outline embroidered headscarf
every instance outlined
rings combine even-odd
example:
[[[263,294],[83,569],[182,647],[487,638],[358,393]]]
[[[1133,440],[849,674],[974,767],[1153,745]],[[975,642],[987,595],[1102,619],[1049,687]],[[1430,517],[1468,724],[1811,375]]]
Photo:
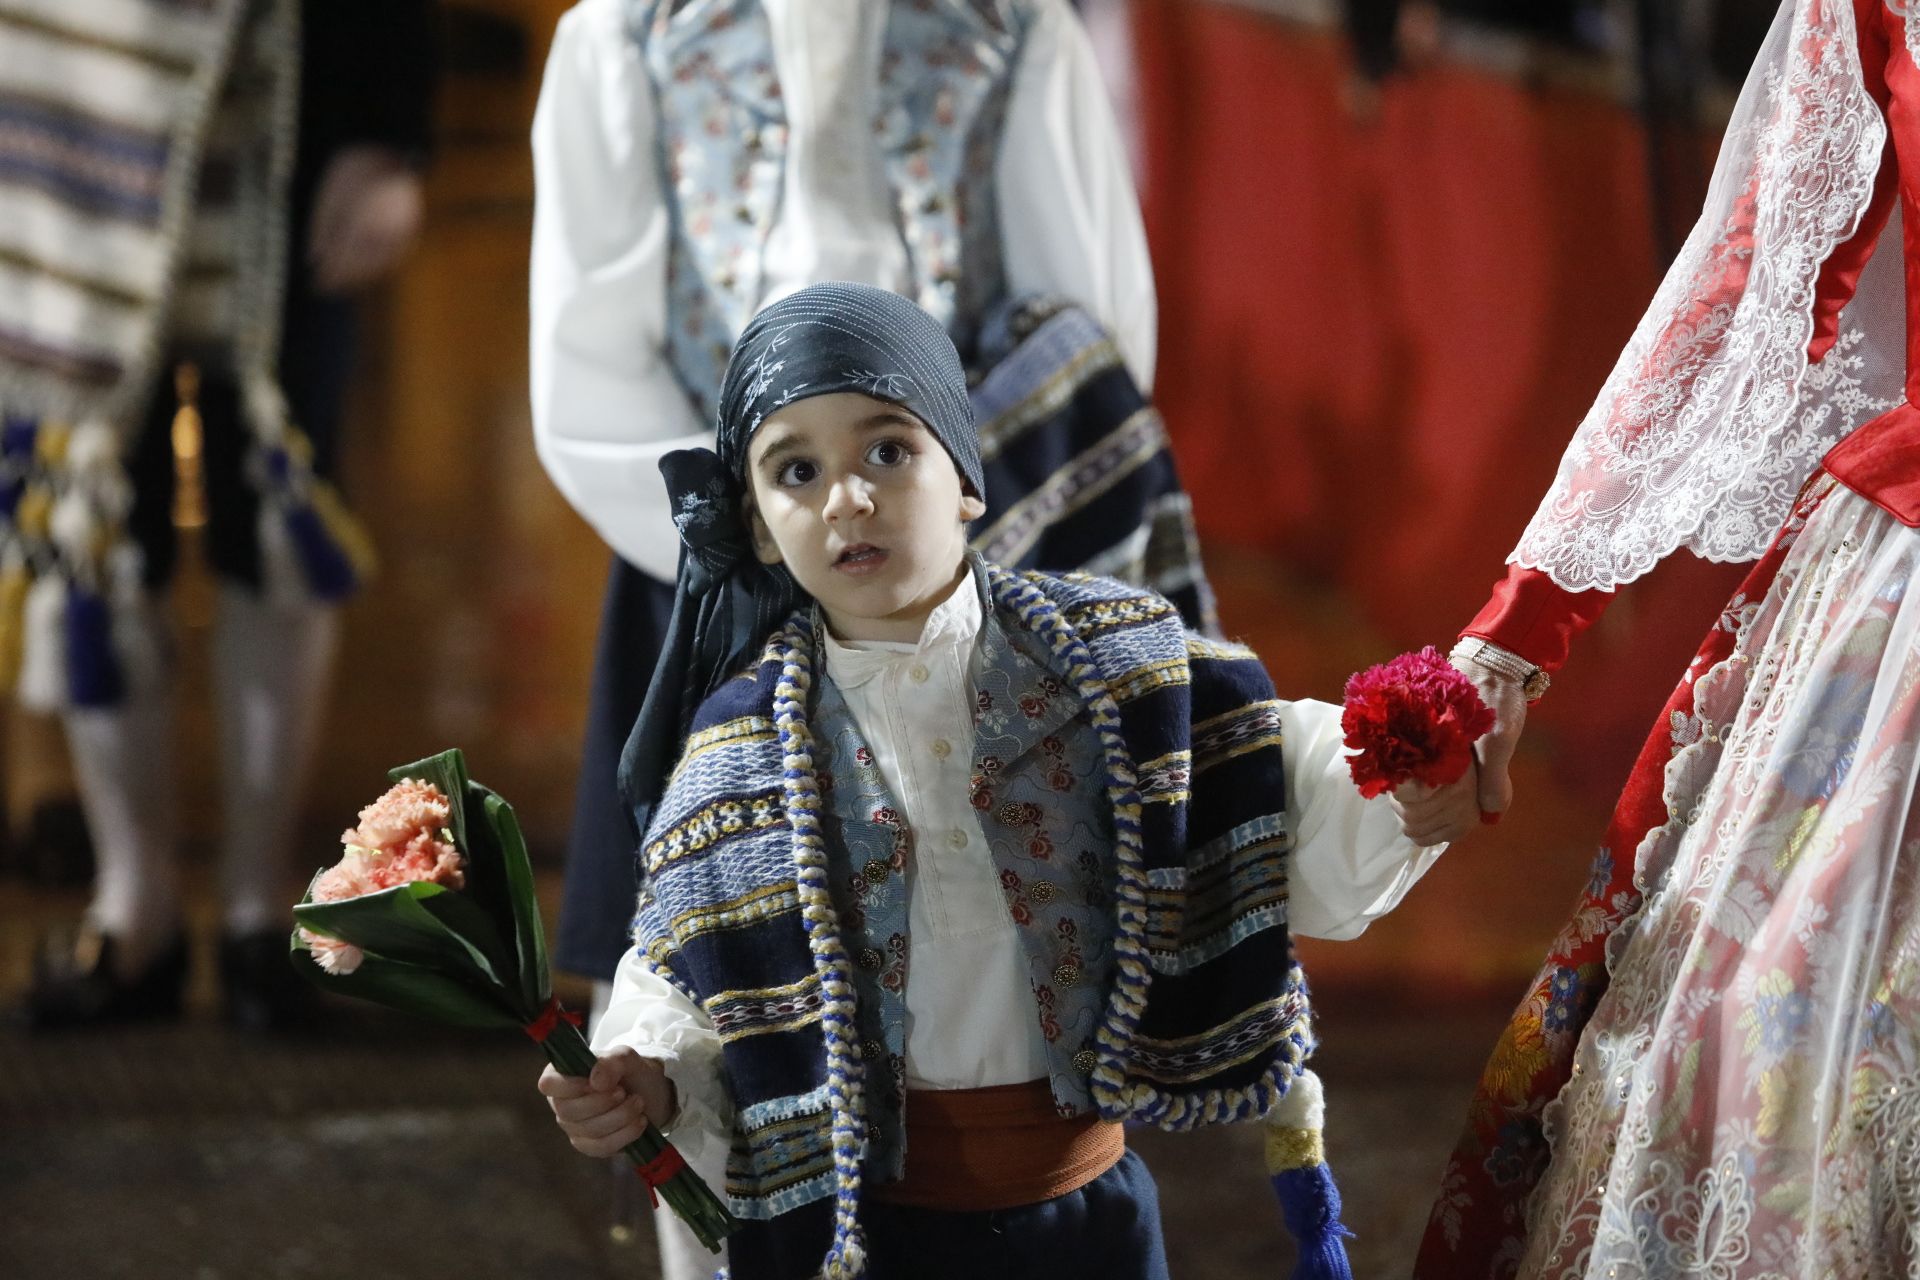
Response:
[[[963,365],[945,329],[930,314],[900,295],[862,284],[831,282],[806,287],[765,309],[749,324],[734,348],[721,388],[715,449],[675,450],[660,461],[683,546],[668,634],[638,720],[622,755],[620,785],[642,828],[670,772],[693,713],[714,687],[740,669],[805,596],[784,566],[762,566],[754,555],[745,505],[749,444],[763,421],[789,403],[817,396],[851,391],[898,405],[918,417],[947,450],[962,478],[977,496],[986,497],[978,438]]]

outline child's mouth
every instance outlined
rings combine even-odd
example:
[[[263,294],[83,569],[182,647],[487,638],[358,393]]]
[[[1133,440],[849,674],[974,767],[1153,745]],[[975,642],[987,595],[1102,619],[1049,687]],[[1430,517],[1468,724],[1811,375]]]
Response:
[[[853,575],[862,575],[876,571],[884,564],[890,554],[885,549],[869,544],[861,543],[847,547],[834,562],[833,568],[837,571]]]

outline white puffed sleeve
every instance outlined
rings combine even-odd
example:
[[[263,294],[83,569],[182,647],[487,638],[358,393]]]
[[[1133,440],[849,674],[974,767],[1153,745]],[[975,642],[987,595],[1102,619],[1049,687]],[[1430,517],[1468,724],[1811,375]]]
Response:
[[[1156,300],[1147,243],[1126,153],[1088,36],[1066,0],[1047,0],[1025,39],[1010,95],[996,170],[998,207],[1009,287],[1017,294],[1043,293],[1061,296],[1082,306],[1109,329],[1141,390],[1150,391],[1153,380],[1157,330]]]
[[[533,427],[538,455],[557,488],[621,557],[658,580],[674,579],[679,549],[657,460],[671,449],[712,444],[712,433],[685,394],[665,357],[669,213],[662,199],[650,84],[617,0],[585,0],[563,16],[555,34],[532,127],[535,204],[531,262],[530,370]]]
[[[1446,846],[1418,847],[1404,835],[1387,797],[1363,798],[1353,783],[1347,765],[1338,705],[1312,700],[1281,703],[1289,813],[1295,840],[1289,885],[1289,927],[1296,935],[1338,940],[1355,938],[1375,919],[1391,910],[1438,858]]]

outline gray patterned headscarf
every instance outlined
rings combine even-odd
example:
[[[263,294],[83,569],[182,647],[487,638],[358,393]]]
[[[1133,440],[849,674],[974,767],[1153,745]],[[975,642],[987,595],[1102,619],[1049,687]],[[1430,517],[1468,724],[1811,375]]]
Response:
[[[945,329],[921,308],[900,295],[866,285],[834,282],[808,286],[764,310],[750,323],[734,348],[721,389],[716,448],[674,451],[660,461],[683,545],[672,618],[641,714],[622,755],[621,785],[642,833],[699,704],[719,683],[738,671],[805,597],[784,566],[761,566],[754,555],[744,506],[750,441],[766,418],[790,403],[821,395],[852,391],[901,406],[920,418],[942,444],[975,496],[986,496],[978,440],[963,365]]]

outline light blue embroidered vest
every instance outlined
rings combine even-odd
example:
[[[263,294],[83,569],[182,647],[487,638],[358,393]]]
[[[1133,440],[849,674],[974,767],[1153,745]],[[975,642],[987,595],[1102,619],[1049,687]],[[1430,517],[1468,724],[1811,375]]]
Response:
[[[990,602],[975,667],[976,721],[971,799],[1026,953],[1037,1027],[1044,1040],[1054,1099],[1063,1116],[1092,1109],[1088,1078],[1096,1062],[1095,1034],[1112,971],[1112,821],[1100,748],[1080,701],[1053,672],[1037,639],[1009,634],[994,618]],[[862,1057],[866,1065],[868,1141],[866,1167],[879,1181],[896,1180],[904,1174],[905,994],[911,959],[908,907],[914,837],[842,695],[830,678],[822,682],[814,716],[820,747],[819,778],[831,814],[826,826],[835,901],[853,968]]]
[[[642,49],[655,97],[662,187],[673,208],[668,270],[670,361],[687,394],[710,420],[730,350],[763,294],[761,265],[781,199],[788,126],[761,0],[629,0],[628,28]],[[883,47],[876,142],[882,149],[917,303],[946,325],[965,358],[973,346],[974,326],[1005,290],[993,181],[1005,107],[1034,0],[919,0],[890,5]]]

